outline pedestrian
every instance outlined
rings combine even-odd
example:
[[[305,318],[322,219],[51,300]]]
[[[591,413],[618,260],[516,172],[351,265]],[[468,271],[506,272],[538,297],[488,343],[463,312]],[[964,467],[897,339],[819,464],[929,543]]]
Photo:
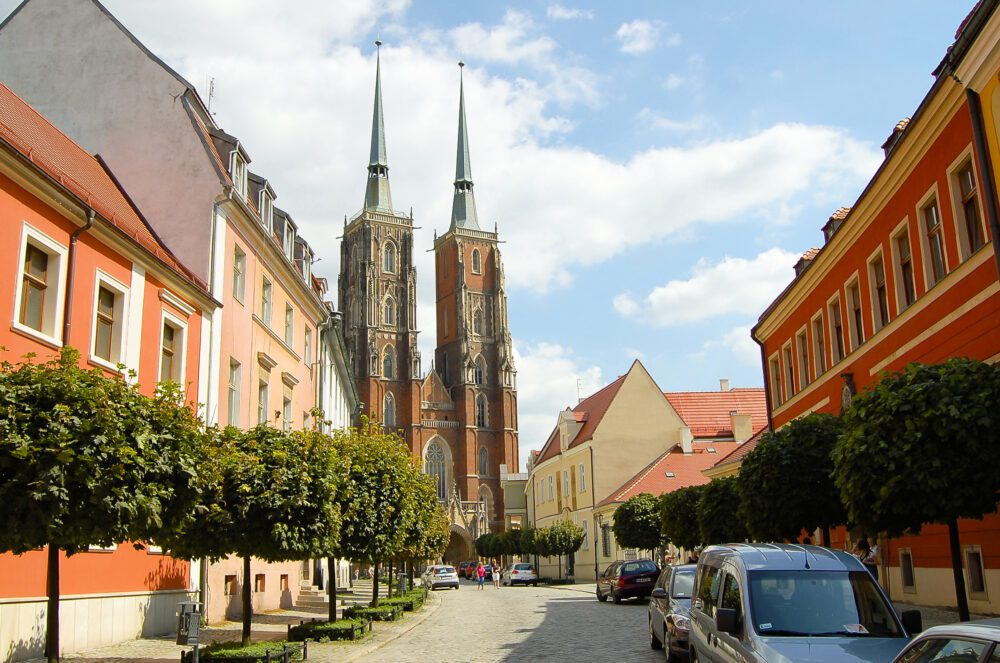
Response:
[[[494,560],[492,567],[492,576],[493,584],[495,589],[499,589],[501,585],[501,569],[498,563]]]
[[[475,574],[477,578],[478,582],[478,590],[484,590],[485,574],[485,568],[481,561],[479,562],[476,569]]]
[[[877,582],[879,578],[878,569],[878,548],[877,543],[873,548],[869,543],[867,539],[863,537],[857,543],[855,556],[859,559]]]

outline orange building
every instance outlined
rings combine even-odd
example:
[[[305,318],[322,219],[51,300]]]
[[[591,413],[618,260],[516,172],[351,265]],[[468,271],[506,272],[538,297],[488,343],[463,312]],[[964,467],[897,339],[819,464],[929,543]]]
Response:
[[[17,361],[29,352],[43,360],[55,355],[64,344],[79,349],[83,366],[115,374],[119,363],[136,372],[141,389],[151,394],[159,381],[172,380],[182,385],[189,403],[197,401],[202,357],[202,322],[217,308],[204,283],[187,270],[163,245],[99,158],[90,155],[0,82],[0,264],[10,271],[0,281],[0,310],[12,312],[11,322],[0,331],[6,361]],[[141,551],[125,545],[109,549],[96,549],[62,560],[60,590],[63,597],[60,641],[65,652],[172,630],[176,603],[190,597],[190,563],[165,556],[153,546]],[[42,655],[46,607],[46,551],[33,551],[18,556],[0,554],[0,650],[7,661]],[[87,627],[101,619],[100,629]]]
[[[935,82],[911,118],[899,122],[883,146],[886,158],[853,207],[838,209],[823,228],[825,245],[807,252],[795,266],[795,279],[762,315],[752,334],[761,345],[772,425],[776,428],[811,411],[840,413],[855,393],[877,380],[881,371],[895,371],[914,361],[934,363],[961,355],[991,362],[1000,360],[1000,283],[998,277],[996,182],[998,73],[1000,69],[1000,18],[995,0],[980,2],[959,29],[956,40],[935,72]],[[882,542],[882,575],[893,599],[933,605],[955,605],[946,527],[928,524],[921,534]],[[960,521],[970,605],[972,612],[1000,613],[1000,518],[995,513],[981,521]]]

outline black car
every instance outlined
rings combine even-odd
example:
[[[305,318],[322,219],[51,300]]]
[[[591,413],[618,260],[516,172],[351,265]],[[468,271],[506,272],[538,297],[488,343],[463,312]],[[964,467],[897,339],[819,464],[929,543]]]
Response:
[[[675,661],[688,656],[688,638],[690,630],[690,610],[696,568],[695,564],[669,566],[662,571],[652,591],[648,609],[650,645],[653,649],[664,649],[668,661]]]
[[[651,592],[660,572],[653,560],[645,559],[643,560],[621,560],[612,563],[597,580],[596,594],[599,601],[606,601],[609,595],[617,605],[625,598],[635,597],[640,599],[650,596]]]

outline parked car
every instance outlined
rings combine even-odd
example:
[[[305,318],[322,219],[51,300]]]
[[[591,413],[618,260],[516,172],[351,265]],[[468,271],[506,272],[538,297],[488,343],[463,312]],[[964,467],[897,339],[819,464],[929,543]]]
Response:
[[[850,663],[891,661],[908,643],[912,634],[921,630],[920,611],[905,611],[898,617],[888,598],[859,560],[847,553],[816,546],[785,544],[731,544],[707,548],[698,559],[695,589],[690,611],[691,627],[689,646],[692,663],[718,662],[787,663],[798,661]]]
[[[465,574],[467,573],[467,569],[470,564],[475,564],[472,562],[467,561],[463,561],[458,564],[457,570],[459,577],[469,577]]]
[[[439,565],[434,567],[429,578],[429,586],[432,590],[441,587],[452,587],[459,590],[459,580],[456,569],[452,566]]]
[[[667,566],[662,572],[652,590],[648,610],[650,645],[653,649],[664,648],[668,662],[687,657],[690,628],[690,608],[695,577],[696,564]]]
[[[538,583],[537,575],[531,563],[516,563],[509,566],[502,574],[502,584],[512,586],[519,584],[526,585],[530,584],[537,587]]]
[[[894,663],[921,663],[925,661],[945,661],[961,663],[977,663],[983,660],[992,663],[1000,660],[1000,619],[989,619],[931,627],[917,637],[894,659]]]
[[[477,580],[477,575],[478,562],[470,562],[466,568],[465,578],[469,580]]]
[[[596,593],[599,601],[606,601],[610,596],[617,605],[622,599],[631,597],[642,598],[649,597],[660,572],[653,560],[645,559],[631,561],[621,560],[611,563],[597,581]]]
[[[433,573],[434,569],[443,565],[433,564],[426,566],[424,570],[421,575],[421,580],[422,584],[426,586],[430,586],[430,579]]]

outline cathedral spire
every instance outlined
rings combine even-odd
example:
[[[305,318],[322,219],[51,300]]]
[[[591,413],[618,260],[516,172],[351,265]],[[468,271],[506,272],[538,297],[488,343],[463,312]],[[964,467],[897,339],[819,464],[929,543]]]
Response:
[[[460,72],[460,95],[457,152],[456,177],[454,184],[455,189],[451,222],[451,229],[460,228],[479,230],[478,220],[473,192],[473,185],[469,152],[464,99],[464,79],[461,74],[465,66],[464,62],[459,62]]]
[[[388,168],[386,152],[382,104],[380,72],[380,48],[383,42],[376,40],[377,53],[376,80],[370,151],[370,160],[367,168],[368,172],[368,179],[364,206],[365,210],[389,212],[393,211],[388,178]]]

